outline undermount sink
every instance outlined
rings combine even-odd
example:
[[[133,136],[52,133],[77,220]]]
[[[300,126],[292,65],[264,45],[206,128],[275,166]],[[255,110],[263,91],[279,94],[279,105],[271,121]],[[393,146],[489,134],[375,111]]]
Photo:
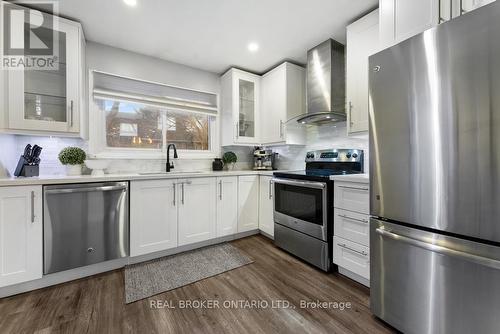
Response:
[[[141,175],[169,175],[186,174],[193,174],[202,173],[202,171],[181,171],[167,172],[161,171],[159,172],[142,172],[138,174]]]

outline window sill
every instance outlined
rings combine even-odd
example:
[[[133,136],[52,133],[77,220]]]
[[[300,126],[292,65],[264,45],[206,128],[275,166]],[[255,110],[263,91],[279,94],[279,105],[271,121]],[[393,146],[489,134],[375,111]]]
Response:
[[[102,159],[131,160],[166,160],[167,158],[166,152],[160,151],[148,152],[144,150],[122,150],[118,149],[116,150],[110,149],[94,154],[89,154],[89,158]],[[182,150],[177,150],[178,156],[178,160],[202,160],[213,159],[219,156],[218,152],[211,151],[203,152],[197,152]],[[171,157],[173,157],[173,153],[171,152]]]

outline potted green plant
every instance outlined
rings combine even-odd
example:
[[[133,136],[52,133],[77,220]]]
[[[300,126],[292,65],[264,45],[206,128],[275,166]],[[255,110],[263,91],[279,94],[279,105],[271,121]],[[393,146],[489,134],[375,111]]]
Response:
[[[73,176],[77,175],[81,175],[82,171],[82,165],[86,158],[86,154],[81,148],[77,147],[66,147],[59,153],[58,157],[61,163],[66,166],[66,171],[67,175]]]
[[[225,166],[229,169],[233,170],[236,162],[237,162],[237,157],[235,153],[231,151],[229,151],[224,153],[222,158],[224,165]]]

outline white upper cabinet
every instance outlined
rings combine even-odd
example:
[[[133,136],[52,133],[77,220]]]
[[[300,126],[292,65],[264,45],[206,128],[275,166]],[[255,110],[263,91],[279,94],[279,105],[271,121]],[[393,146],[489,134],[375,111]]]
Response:
[[[222,146],[245,144],[249,145],[258,144],[260,139],[259,127],[260,105],[260,76],[236,69],[231,69],[223,75],[221,80],[222,90]]]
[[[259,229],[263,232],[273,237],[274,235],[274,229],[273,206],[273,191],[272,176],[260,176],[260,185],[259,208]]]
[[[261,144],[289,144],[304,145],[306,136],[304,127],[298,125],[297,121],[286,122],[291,119],[305,113],[305,68],[288,62],[285,62],[262,76],[261,87],[261,133]]]
[[[380,47],[379,42],[379,14],[377,9],[347,27],[347,39],[346,92],[348,104],[348,115],[347,125],[348,133],[352,133],[364,131],[368,131],[369,92],[368,73],[368,57],[378,51]]]
[[[53,28],[37,27],[38,33],[53,36],[54,54],[57,58],[52,58],[54,66],[35,69],[30,67],[16,70],[11,69],[6,71],[4,82],[5,86],[1,93],[5,98],[6,102],[0,118],[0,127],[7,132],[25,134],[50,134],[85,137],[87,131],[83,125],[84,113],[84,40],[81,24],[54,16],[54,23]],[[43,16],[38,12],[33,12],[32,18],[43,20]],[[30,35],[30,31],[26,30],[24,38],[27,39]]]
[[[42,277],[43,267],[43,251],[42,247],[43,240],[42,217],[42,186],[18,186],[16,187],[0,187],[0,287],[16,284],[40,278]]]
[[[178,226],[179,246],[185,245],[197,242],[208,240],[216,237],[216,178],[212,177],[206,178],[195,178],[179,181],[178,216]]]
[[[259,175],[251,175],[249,176],[239,176],[238,193],[238,232],[244,232],[259,229]]]
[[[495,0],[421,0],[417,1],[413,0],[379,0],[379,6],[380,28],[380,38],[381,48],[387,48],[437,25],[478,8],[493,2]]]
[[[226,177],[217,177],[217,237],[220,237],[234,234],[237,232],[238,212],[238,176],[230,176]]]
[[[439,24],[440,6],[440,0],[380,0],[379,4],[380,24],[380,41],[383,48],[389,47]]]
[[[164,250],[177,247],[177,205],[179,205],[178,198],[176,180],[147,180],[143,181],[131,181],[130,186],[130,252],[131,256],[136,256]]]
[[[461,9],[462,13],[465,13],[473,10],[493,2],[496,0],[462,0],[462,7]]]

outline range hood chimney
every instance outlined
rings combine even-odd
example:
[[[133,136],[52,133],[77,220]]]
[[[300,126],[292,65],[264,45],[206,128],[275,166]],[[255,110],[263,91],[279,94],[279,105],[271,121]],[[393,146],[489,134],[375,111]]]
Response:
[[[307,113],[297,119],[297,122],[304,124],[320,124],[346,121],[345,98],[345,50],[344,45],[330,38],[307,52]]]

